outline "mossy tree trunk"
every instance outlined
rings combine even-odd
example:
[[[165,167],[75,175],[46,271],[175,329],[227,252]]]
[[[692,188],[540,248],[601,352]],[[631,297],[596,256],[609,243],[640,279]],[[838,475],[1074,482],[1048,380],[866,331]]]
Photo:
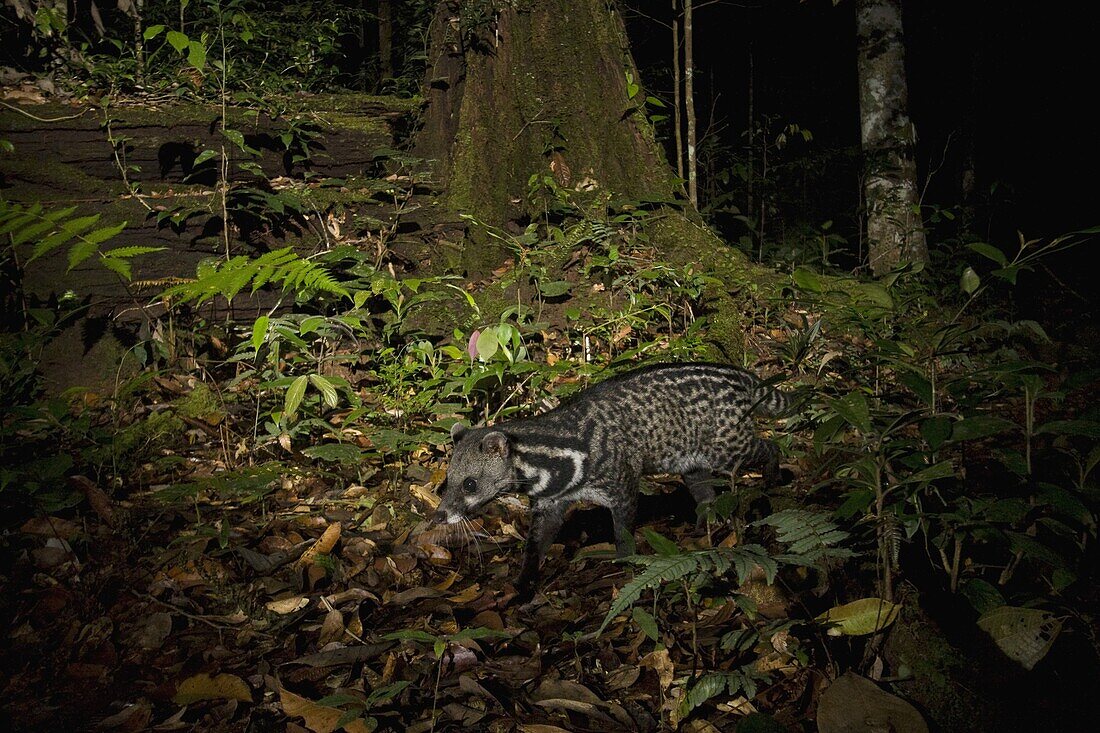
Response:
[[[418,155],[433,160],[450,208],[498,228],[533,219],[539,212],[526,196],[531,175],[552,176],[559,187],[583,190],[597,189],[620,201],[668,202],[647,224],[647,238],[669,262],[697,267],[701,264],[717,278],[704,295],[703,309],[708,315],[707,342],[713,346],[712,357],[739,362],[746,347],[744,323],[754,293],[769,293],[787,279],[768,269],[754,265],[709,230],[684,195],[683,188],[637,104],[645,92],[627,95],[627,72],[638,79],[620,16],[606,0],[540,0],[536,2],[498,3],[487,0],[441,2],[433,22],[426,108],[417,140]],[[505,258],[503,252],[472,231],[463,256],[468,271],[486,272]]]
[[[917,174],[914,155],[915,131],[909,117],[900,0],[857,0],[858,67],[862,146],[865,160],[865,177],[864,188],[869,264],[876,275],[884,274],[901,263],[927,263],[929,254],[918,208]]]
[[[679,187],[641,110],[627,92],[627,73],[638,79],[619,14],[605,0],[542,0],[538,2],[494,3],[483,0],[441,2],[433,24],[426,114],[418,139],[418,153],[433,160],[452,208],[496,227],[534,213],[525,198],[531,175],[551,175],[561,188],[608,191],[627,199],[671,199]]]

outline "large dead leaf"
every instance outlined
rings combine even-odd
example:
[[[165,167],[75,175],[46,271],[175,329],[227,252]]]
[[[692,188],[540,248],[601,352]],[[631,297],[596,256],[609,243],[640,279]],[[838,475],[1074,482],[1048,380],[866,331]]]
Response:
[[[919,713],[912,705],[898,697],[886,692],[869,680],[853,673],[849,672],[833,682],[823,693],[818,704],[817,722],[819,733],[880,733],[888,731],[892,733],[928,733],[928,727]]]
[[[335,522],[327,527],[319,539],[309,548],[305,551],[296,563],[296,567],[299,568],[313,564],[319,556],[326,555],[331,552],[339,538],[341,533],[341,523]]]
[[[984,613],[977,621],[977,625],[990,636],[1005,655],[1017,662],[1029,671],[1047,654],[1061,630],[1062,620],[1042,609],[1001,606]]]
[[[307,728],[314,733],[331,733],[337,729],[337,724],[343,716],[343,712],[335,708],[320,705],[287,690],[280,685],[279,690],[280,700],[284,713],[289,717],[299,717],[303,719]],[[363,720],[355,720],[341,727],[349,733],[371,733],[373,727]]]
[[[183,705],[189,704],[197,701],[219,699],[237,700],[245,702],[252,702],[252,696],[250,688],[241,678],[231,674],[224,673],[213,676],[205,673],[201,673],[188,678],[181,683],[172,699],[176,704]]]

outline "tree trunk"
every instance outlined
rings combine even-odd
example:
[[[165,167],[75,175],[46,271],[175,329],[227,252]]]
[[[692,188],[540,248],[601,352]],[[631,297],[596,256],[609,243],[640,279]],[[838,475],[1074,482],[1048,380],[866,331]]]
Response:
[[[378,35],[379,57],[379,86],[394,76],[393,59],[393,17],[391,0],[378,0]]]
[[[547,0],[518,8],[504,3],[496,14],[472,26],[464,25],[461,2],[442,2],[432,24],[426,112],[416,145],[417,155],[435,162],[435,173],[447,192],[447,205],[495,227],[538,214],[526,196],[532,175],[551,175],[560,188],[607,192],[626,200],[672,200],[677,189],[674,177],[643,113],[633,107],[627,95],[626,71],[639,78],[631,57],[620,15],[603,0]],[[491,265],[491,250],[482,262],[466,261],[469,266]],[[489,250],[482,241],[477,250]]]
[[[694,106],[693,26],[693,0],[684,0],[684,30],[685,54],[684,65],[685,87],[685,106],[687,130],[688,194],[693,207],[698,207],[696,129],[696,120]]]
[[[914,154],[915,131],[909,119],[900,0],[857,0],[858,66],[861,120],[861,135],[865,169],[864,195],[867,212],[866,227],[870,267],[875,275],[882,275],[902,263],[928,263],[927,245],[920,217]]]
[[[673,92],[673,120],[674,128],[675,164],[678,177],[684,179],[682,120],[682,105],[680,47],[680,34],[678,0],[672,0],[673,17],[672,22],[672,52]]]

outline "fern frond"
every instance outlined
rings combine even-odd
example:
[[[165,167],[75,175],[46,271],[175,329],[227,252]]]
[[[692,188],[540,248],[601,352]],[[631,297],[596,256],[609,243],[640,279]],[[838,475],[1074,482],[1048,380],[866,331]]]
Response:
[[[757,567],[763,570],[769,583],[773,580],[779,565],[758,545],[746,545],[732,548],[716,548],[670,555],[650,556],[633,556],[630,561],[645,566],[645,570],[621,589],[596,634],[601,633],[614,617],[622,613],[636,602],[646,590],[655,590],[666,584],[700,573],[716,576],[725,575],[731,568],[735,570],[739,584],[744,581]]]
[[[0,237],[8,237],[7,245],[13,248],[33,244],[27,263],[32,262],[68,244],[68,269],[71,270],[98,254],[100,264],[117,273],[127,281],[131,276],[128,260],[133,257],[162,250],[164,247],[123,247],[107,252],[101,250],[100,245],[118,235],[126,226],[126,222],[100,227],[96,226],[101,218],[99,214],[73,217],[77,207],[49,210],[36,203],[28,206],[0,199]]]
[[[848,549],[836,546],[849,537],[849,533],[839,528],[828,513],[801,509],[787,509],[773,514],[756,522],[751,526],[767,525],[776,529],[777,539],[788,546],[788,554],[781,558],[786,561],[801,564],[816,564],[827,558],[842,558],[851,557],[853,553]]]
[[[300,257],[289,246],[254,258],[237,256],[225,261],[205,261],[198,266],[195,279],[174,284],[160,294],[163,300],[181,303],[194,302],[199,305],[219,295],[229,301],[251,285],[250,290],[253,294],[269,283],[281,285],[284,291],[292,291],[299,295],[321,292],[350,298],[350,294],[331,274],[324,266]]]
[[[681,719],[687,716],[693,710],[711,698],[724,693],[731,697],[740,694],[750,701],[757,695],[757,682],[768,678],[754,668],[750,663],[737,670],[708,672],[698,679],[689,689],[681,702],[679,711]]]

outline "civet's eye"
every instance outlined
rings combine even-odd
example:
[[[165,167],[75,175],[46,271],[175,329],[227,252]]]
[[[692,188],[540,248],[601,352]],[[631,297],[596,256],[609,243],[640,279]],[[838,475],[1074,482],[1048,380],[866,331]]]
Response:
[[[477,482],[473,477],[464,479],[462,486],[463,490],[468,493],[475,493],[477,490]]]

